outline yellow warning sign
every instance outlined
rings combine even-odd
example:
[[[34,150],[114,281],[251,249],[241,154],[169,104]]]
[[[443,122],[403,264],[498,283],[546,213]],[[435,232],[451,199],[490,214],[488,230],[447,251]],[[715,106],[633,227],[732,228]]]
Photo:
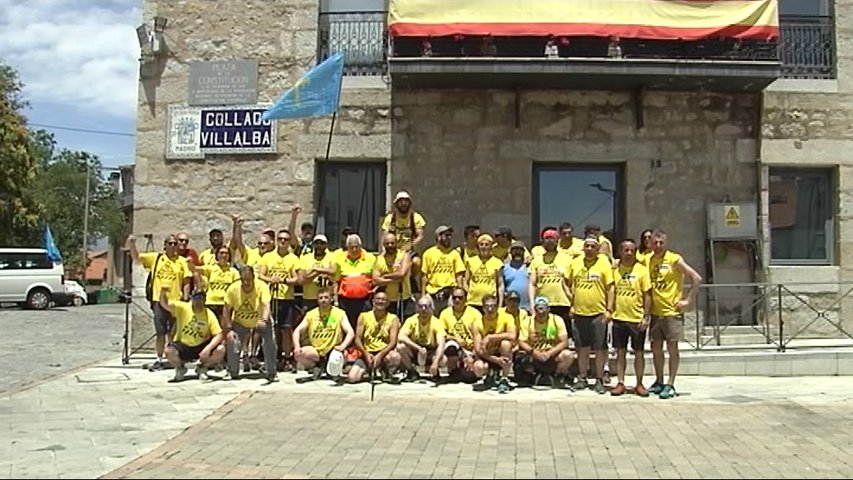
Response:
[[[726,227],[736,227],[740,226],[741,221],[740,210],[740,206],[726,206],[724,213],[724,219]]]

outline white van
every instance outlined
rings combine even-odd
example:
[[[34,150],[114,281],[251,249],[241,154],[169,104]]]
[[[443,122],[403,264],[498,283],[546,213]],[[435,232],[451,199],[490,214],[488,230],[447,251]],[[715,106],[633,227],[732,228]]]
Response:
[[[64,284],[64,266],[49,259],[46,250],[38,248],[0,248],[0,302],[14,302],[33,309],[46,309],[52,304],[63,305],[67,303],[67,295]]]

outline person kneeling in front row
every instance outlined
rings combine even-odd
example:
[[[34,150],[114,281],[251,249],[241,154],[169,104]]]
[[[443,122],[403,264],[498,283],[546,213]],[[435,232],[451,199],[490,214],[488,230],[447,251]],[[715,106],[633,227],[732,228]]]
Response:
[[[497,387],[498,392],[504,394],[509,392],[509,383],[508,378],[512,362],[512,355],[513,343],[516,338],[515,323],[513,317],[507,313],[498,311],[498,298],[492,294],[486,294],[482,299],[483,314],[480,322],[476,324],[474,335],[475,352],[477,359],[474,364],[474,370],[478,377],[487,376],[484,380],[484,387],[489,388]]]
[[[428,293],[419,298],[416,305],[417,313],[406,319],[398,334],[397,350],[401,357],[402,363],[407,371],[406,381],[417,381],[420,376],[417,366],[428,369],[429,375],[436,381],[440,379],[439,369],[445,346],[445,335],[443,323],[434,314],[434,303],[432,298]]]
[[[400,327],[399,318],[394,314],[387,311],[389,304],[388,295],[383,291],[374,293],[372,310],[359,314],[355,338],[355,345],[362,355],[352,363],[347,373],[347,383],[358,383],[362,381],[365,373],[381,371],[381,377],[384,382],[397,383],[395,375],[401,361],[400,356],[396,350],[398,332]]]
[[[165,355],[167,359],[175,368],[174,382],[179,382],[183,380],[187,372],[185,362],[199,360],[196,370],[199,379],[203,379],[206,375],[208,369],[220,364],[225,357],[226,351],[222,343],[224,337],[218,321],[214,314],[205,305],[205,292],[198,290],[192,293],[190,302],[177,301],[168,299],[169,285],[164,285],[161,289],[159,301],[161,307],[172,315],[176,321],[172,342],[165,350]]]
[[[333,349],[343,353],[353,341],[355,334],[343,310],[332,305],[332,292],[326,288],[320,288],[317,293],[317,307],[306,312],[303,319],[293,332],[294,355],[298,368],[312,372],[306,380],[298,379],[300,383],[307,380],[316,380],[320,378],[329,354]],[[302,337],[304,333],[308,339],[308,345],[302,346]]]
[[[514,370],[517,384],[530,386],[535,385],[540,377],[550,377],[552,381],[552,386],[561,388],[568,379],[568,373],[574,359],[572,353],[568,348],[568,335],[564,320],[560,317],[551,313],[548,298],[540,296],[534,299],[534,315],[520,325],[518,342],[519,348],[514,357]]]

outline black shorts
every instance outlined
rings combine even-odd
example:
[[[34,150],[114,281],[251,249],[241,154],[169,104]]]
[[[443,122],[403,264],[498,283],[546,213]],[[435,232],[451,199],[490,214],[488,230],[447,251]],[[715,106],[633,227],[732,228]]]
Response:
[[[562,318],[564,321],[567,331],[572,332],[572,323],[571,306],[550,306],[550,312]]]
[[[153,317],[155,332],[157,336],[163,336],[169,334],[174,324],[174,317],[170,312],[162,307],[159,302],[152,302]]]
[[[585,316],[575,315],[573,325],[573,337],[577,348],[589,347],[595,350],[603,350],[607,349],[607,322],[603,322],[603,315],[589,316]]]
[[[640,330],[640,323],[628,322],[614,319],[612,329],[612,336],[613,347],[618,350],[627,350],[629,339],[631,347],[634,351],[643,351],[646,338],[646,330]]]
[[[224,307],[224,305],[206,305],[206,308],[210,310],[215,315],[217,319],[220,323],[221,325],[221,320]]]
[[[186,362],[197,360],[202,350],[207,347],[211,340],[207,340],[196,346],[191,347],[179,342],[173,342],[169,345],[177,351],[181,361]]]
[[[517,350],[513,357],[514,371],[520,374],[523,372],[531,373],[544,376],[556,374],[556,357],[552,357],[544,362],[536,361],[531,354],[525,351]]]
[[[295,300],[291,299],[286,300],[278,299],[279,300],[274,299],[270,302],[275,306],[276,311],[272,312],[274,316],[275,322],[278,329],[293,328],[293,312],[295,305]]]

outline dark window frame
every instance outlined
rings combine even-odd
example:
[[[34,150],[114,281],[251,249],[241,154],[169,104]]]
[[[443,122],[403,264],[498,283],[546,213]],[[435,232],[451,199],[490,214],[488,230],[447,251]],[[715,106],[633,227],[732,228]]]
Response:
[[[768,203],[768,217],[769,229],[768,241],[770,264],[774,266],[830,266],[835,265],[836,255],[836,223],[838,204],[838,189],[836,168],[830,167],[796,167],[781,166],[768,168],[768,202],[773,202],[773,196],[770,190],[771,178],[778,176],[793,178],[803,177],[826,182],[826,197],[824,201],[827,205],[829,216],[825,221],[825,228],[823,232],[826,244],[824,258],[774,258],[773,244],[774,230],[770,216],[770,207]],[[799,200],[799,187],[796,195]]]
[[[326,185],[321,186],[322,181],[328,182],[331,173],[337,169],[363,169],[379,171],[380,179],[378,183],[379,199],[376,203],[377,214],[374,220],[378,222],[375,229],[364,231],[357,225],[349,225],[359,230],[358,233],[362,240],[365,249],[372,252],[378,251],[379,241],[379,231],[381,227],[381,220],[386,213],[387,199],[388,166],[386,161],[381,159],[353,161],[341,160],[327,160],[318,159],[315,163],[315,174],[314,205],[320,207],[320,189],[328,200],[329,191]],[[345,225],[340,225],[340,228],[331,228],[336,224],[330,222],[328,217],[324,217],[324,233],[329,240],[328,249],[333,250],[339,247],[341,230]],[[316,208],[314,220],[316,225],[321,212]],[[365,212],[361,211],[362,219],[367,219],[372,212]],[[368,191],[363,191],[362,196],[362,203],[365,202]],[[325,199],[322,206],[324,210],[329,207]],[[367,220],[368,226],[371,221]]]

